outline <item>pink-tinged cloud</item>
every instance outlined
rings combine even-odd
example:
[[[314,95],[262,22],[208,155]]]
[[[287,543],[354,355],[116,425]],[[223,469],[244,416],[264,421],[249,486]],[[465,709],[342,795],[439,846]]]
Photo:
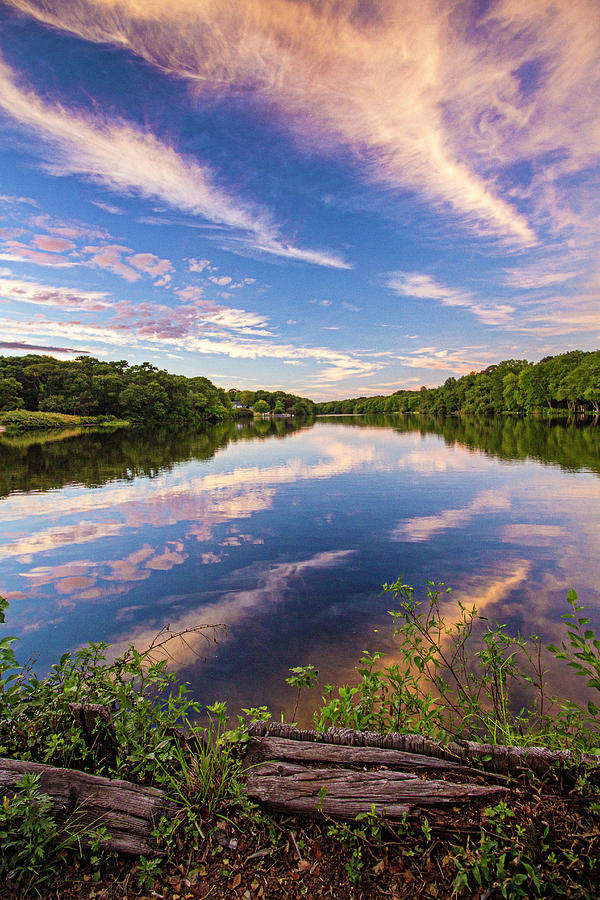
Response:
[[[33,238],[32,242],[41,250],[52,253],[60,253],[74,248],[75,244],[71,241],[65,238],[55,237],[48,235],[38,235]]]
[[[480,356],[467,357],[465,351],[437,350],[433,347],[419,348],[409,355],[399,355],[395,357],[401,362],[403,366],[436,372],[446,372],[457,376],[465,375],[484,368],[488,363]]]
[[[28,224],[33,229],[42,229],[50,234],[69,240],[88,239],[107,239],[108,233],[96,227],[91,227],[86,224],[67,222],[57,220],[46,214],[38,214],[30,218]]]
[[[203,296],[203,289],[198,286],[193,286],[191,285],[184,288],[175,289],[175,293],[184,301],[191,302],[198,300]]]
[[[61,268],[71,267],[75,265],[73,261],[55,252],[46,252],[34,249],[21,242],[13,240],[8,240],[1,245],[0,254],[0,259],[8,261],[25,262],[30,262],[37,265],[50,266]]]
[[[26,280],[0,278],[0,299],[43,306],[50,306],[73,310],[78,309],[92,311],[100,311],[108,308],[112,305],[104,292],[76,290],[71,288],[50,286]]]
[[[201,272],[208,268],[211,268],[210,260],[206,259],[196,259],[192,258],[188,260],[189,270],[193,272]]]
[[[598,59],[600,42],[596,0],[582,0],[568,5],[562,0],[499,0],[481,12],[478,4],[445,4],[437,0],[381,0],[341,4],[332,0],[207,0],[200,4],[185,0],[154,0],[146,3],[124,0],[8,0],[14,6],[41,21],[91,40],[129,49],[163,70],[188,79],[193,91],[224,91],[242,86],[276,115],[297,141],[323,153],[353,153],[368,177],[398,188],[415,190],[443,208],[457,211],[471,227],[528,244],[536,241],[534,228],[514,198],[500,187],[505,168],[525,158],[543,160],[544,154],[561,150],[549,177],[587,165],[600,144],[591,100],[599,91]],[[526,197],[544,208],[534,211],[535,218],[551,215],[551,184],[544,186],[536,168],[536,188]],[[541,70],[537,85],[523,87],[522,67],[529,64]]]
[[[160,278],[168,275],[175,270],[170,260],[161,258],[151,253],[145,253],[137,253],[127,258],[127,262],[134,268],[139,271],[147,274],[154,278]]]
[[[5,317],[0,319],[0,330],[7,336],[19,337],[28,336],[39,340],[41,334],[48,338],[99,344],[111,348],[111,352],[121,353],[123,348],[134,349],[186,352],[208,355],[226,356],[232,359],[277,359],[295,366],[308,361],[322,366],[317,385],[341,381],[350,377],[365,377],[380,369],[379,363],[363,358],[357,353],[352,354],[321,346],[305,346],[278,342],[272,339],[265,329],[253,328],[241,322],[242,311],[231,311],[242,333],[229,335],[223,328],[227,314],[217,307],[213,315],[221,322],[210,323],[210,311],[198,321],[196,312],[185,307],[174,311],[166,306],[164,314],[152,320],[146,320],[143,303],[134,308],[124,304],[114,304],[118,320],[102,323],[85,323],[74,321],[58,322],[36,316],[35,320],[16,322]]]
[[[110,271],[122,277],[127,281],[134,282],[141,278],[140,272],[123,261],[122,254],[130,252],[129,248],[119,245],[105,245],[96,247],[92,246],[88,246],[83,249],[83,253],[90,254],[89,263],[99,268]]]

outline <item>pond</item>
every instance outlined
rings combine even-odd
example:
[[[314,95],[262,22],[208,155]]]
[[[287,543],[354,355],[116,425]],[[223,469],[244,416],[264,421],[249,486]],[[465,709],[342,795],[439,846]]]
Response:
[[[0,594],[11,601],[4,632],[19,636],[18,659],[37,657],[36,670],[42,673],[64,652],[90,641],[108,641],[118,653],[131,641],[142,650],[167,623],[176,632],[202,624],[227,626],[174,643],[171,662],[201,702],[225,699],[231,708],[267,704],[275,716],[293,709],[295,691],[284,683],[291,666],[313,664],[320,670],[320,684],[349,680],[363,650],[382,650],[387,662],[395,658],[389,595],[381,595],[381,585],[401,575],[420,592],[428,579],[444,582],[463,603],[476,605],[481,615],[507,623],[510,630],[560,641],[567,590],[575,587],[582,602],[590,604],[592,624],[600,625],[598,536],[600,532],[600,430],[595,424],[552,422],[534,419],[442,420],[398,416],[326,418],[306,425],[286,421],[224,424],[198,432],[61,433],[46,437],[0,437]]]

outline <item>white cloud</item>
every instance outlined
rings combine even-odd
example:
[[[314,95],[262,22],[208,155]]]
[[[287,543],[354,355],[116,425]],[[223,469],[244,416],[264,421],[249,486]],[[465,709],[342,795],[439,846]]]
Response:
[[[390,274],[386,282],[387,286],[401,296],[438,301],[444,306],[464,308],[476,316],[487,325],[506,326],[511,323],[515,307],[506,303],[491,304],[480,301],[471,292],[452,288],[440,284],[427,274],[412,272],[395,272]]]
[[[46,171],[55,175],[74,175],[92,179],[119,193],[134,193],[149,199],[157,199],[181,211],[242,233],[243,237],[232,239],[259,251],[313,264],[347,269],[350,265],[339,257],[318,250],[302,249],[291,245],[283,240],[270,214],[259,206],[231,195],[218,186],[215,172],[208,166],[178,154],[176,150],[152,134],[121,121],[72,113],[57,105],[48,104],[32,91],[20,88],[7,64],[0,61],[0,106],[6,114],[24,126],[34,129],[52,147],[52,159],[45,164]]]
[[[452,14],[436,0],[380,0],[373,9],[366,4],[308,3],[301,0],[237,0],[196,4],[158,0],[141,4],[135,0],[45,0],[43,8],[29,0],[9,0],[14,5],[42,21],[69,30],[89,40],[114,43],[185,79],[195,92],[243,86],[268,103],[298,142],[325,153],[354,153],[369,177],[395,187],[419,191],[442,209],[457,212],[472,228],[527,244],[535,241],[534,228],[506,191],[504,196],[497,185],[505,164],[553,148],[551,126],[559,126],[560,144],[573,162],[582,156],[577,143],[599,143],[589,124],[578,134],[584,96],[598,80],[592,62],[598,49],[593,0],[583,0],[576,14],[555,1],[537,0],[518,6],[514,0],[501,0],[475,23],[467,6]],[[530,58],[550,57],[549,73],[539,90],[538,108],[520,92],[519,67]],[[577,88],[577,103],[570,99]]]
[[[85,291],[64,287],[56,287],[20,279],[0,278],[0,298],[11,301],[72,310],[102,310],[110,307],[111,303],[106,293],[93,291]]]
[[[188,266],[190,271],[199,273],[207,269],[211,269],[211,265],[209,259],[200,259],[190,258],[188,261]]]

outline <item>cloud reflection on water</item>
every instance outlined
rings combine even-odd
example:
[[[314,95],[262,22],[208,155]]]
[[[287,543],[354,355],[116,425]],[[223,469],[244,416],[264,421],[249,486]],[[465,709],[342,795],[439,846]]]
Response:
[[[505,465],[489,454],[422,433],[321,424],[279,440],[233,444],[209,459],[188,459],[144,476],[86,489],[72,484],[47,493],[11,494],[2,502],[3,542],[0,548],[0,593],[14,601],[10,613],[13,632],[31,636],[55,655],[88,639],[116,640],[115,654],[132,639],[142,649],[167,621],[175,630],[221,621],[230,628],[230,639],[211,654],[210,683],[248,705],[243,686],[230,686],[233,664],[259,669],[268,643],[272,666],[260,675],[266,696],[278,697],[289,666],[311,661],[320,666],[324,682],[349,678],[363,646],[384,650],[391,661],[395,654],[389,635],[389,598],[377,599],[382,581],[394,579],[402,570],[418,590],[428,576],[446,581],[465,604],[475,602],[481,613],[555,639],[558,599],[572,586],[583,593],[594,589],[598,570],[595,551],[600,520],[600,480],[587,472],[574,474],[530,461]],[[180,645],[175,665],[188,677],[205,645],[200,638],[191,651]]]

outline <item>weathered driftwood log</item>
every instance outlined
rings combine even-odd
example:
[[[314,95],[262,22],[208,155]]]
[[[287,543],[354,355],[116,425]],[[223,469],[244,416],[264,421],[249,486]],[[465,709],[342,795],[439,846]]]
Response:
[[[541,747],[522,747],[485,744],[468,741],[457,741],[443,744],[416,734],[389,733],[384,735],[374,732],[362,732],[349,729],[331,728],[324,732],[298,729],[292,726],[275,722],[255,722],[250,725],[250,735],[257,737],[267,736],[337,745],[380,748],[422,755],[460,764],[478,766],[484,771],[517,776],[529,771],[541,776],[558,767],[578,766],[599,769],[600,759],[592,754],[576,755],[567,750],[554,751]]]
[[[495,773],[480,772],[470,767],[434,757],[402,751],[378,748],[338,745],[273,737],[257,738],[249,740],[245,761],[249,764],[275,759],[311,763],[331,763],[343,765],[382,766],[405,769],[434,770],[456,773],[470,776],[481,775],[492,779],[497,777]]]
[[[507,789],[497,785],[463,784],[437,780],[422,780],[417,774],[389,770],[359,771],[340,768],[310,768],[281,761],[258,764],[251,769],[246,782],[246,791],[249,796],[279,811],[312,816],[326,815],[336,818],[353,818],[360,813],[370,812],[373,807],[391,821],[413,815],[422,808],[450,804],[455,805],[476,800],[498,799],[507,793]]]
[[[54,811],[57,822],[62,825],[69,820],[77,831],[106,826],[110,836],[102,845],[122,853],[152,857],[164,856],[164,852],[156,845],[151,833],[162,817],[172,818],[177,810],[176,804],[158,789],[140,786],[123,780],[113,780],[64,768],[58,768],[30,762],[0,758],[0,796],[16,794],[15,784],[25,773],[40,774],[40,788],[52,798]]]
[[[99,761],[103,760],[111,769],[116,766],[117,759],[116,738],[111,713],[108,707],[101,704],[79,703],[69,703],[68,707],[81,730],[86,744],[91,750],[95,750]]]

